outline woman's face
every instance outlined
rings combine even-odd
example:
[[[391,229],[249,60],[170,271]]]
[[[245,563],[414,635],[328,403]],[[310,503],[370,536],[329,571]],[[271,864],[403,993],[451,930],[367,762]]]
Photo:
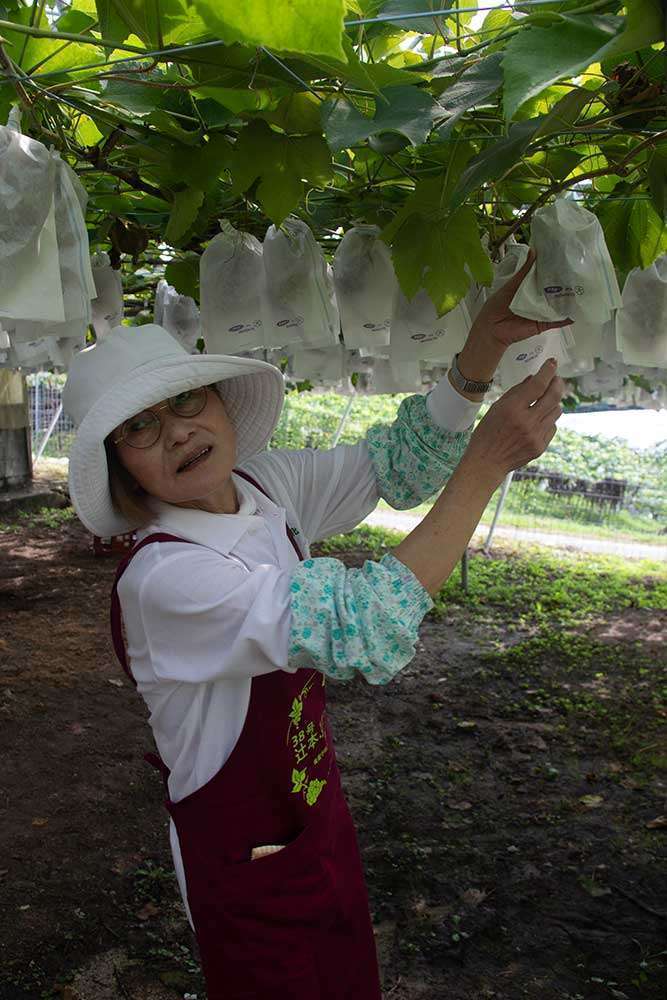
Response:
[[[159,409],[158,415],[161,422],[161,433],[156,443],[147,448],[135,448],[122,441],[115,446],[120,461],[140,486],[151,496],[174,505],[201,509],[216,513],[235,513],[238,509],[236,491],[231,480],[231,474],[236,458],[236,431],[226,413],[222,400],[214,389],[208,388],[206,394],[206,404],[201,412],[191,418],[178,415],[167,406]],[[119,425],[112,434],[113,439],[121,434],[123,425]],[[157,405],[149,409],[157,410],[161,403]]]

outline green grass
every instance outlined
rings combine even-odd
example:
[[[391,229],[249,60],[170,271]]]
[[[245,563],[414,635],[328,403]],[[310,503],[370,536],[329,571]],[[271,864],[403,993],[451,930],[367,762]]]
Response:
[[[622,542],[632,542],[653,543],[667,545],[667,535],[661,533],[654,523],[645,518],[635,516],[626,511],[609,514],[602,523],[591,518],[600,516],[592,513],[590,520],[584,519],[584,511],[578,511],[567,501],[554,497],[552,509],[545,508],[531,511],[528,505],[522,507],[520,497],[513,497],[510,490],[498,522],[498,527],[512,527],[530,530],[566,534],[578,537],[589,537]],[[488,505],[479,522],[487,527],[491,525],[498,500],[497,492]],[[410,509],[410,513],[423,516],[431,509],[432,503],[426,503]],[[378,509],[390,511],[395,510],[381,499],[378,504]]]
[[[565,625],[584,621],[598,615],[636,608],[667,610],[667,565],[650,560],[634,560],[630,563],[621,557],[577,552],[567,553],[547,551],[536,546],[523,546],[519,552],[500,544],[491,558],[474,552],[469,559],[467,595],[463,590],[458,569],[453,572],[435,600],[435,616],[444,615],[453,604],[467,607],[471,612],[492,609],[511,614],[512,624],[541,624],[548,621],[553,625]],[[405,534],[369,525],[362,525],[350,533],[333,537],[318,545],[318,553],[334,556],[351,549],[368,551],[369,558],[378,559],[385,552],[399,544]]]

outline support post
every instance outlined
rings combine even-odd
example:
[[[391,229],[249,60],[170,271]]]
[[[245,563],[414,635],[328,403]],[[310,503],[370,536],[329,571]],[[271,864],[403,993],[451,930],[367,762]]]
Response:
[[[62,401],[58,407],[45,434],[35,457],[35,462],[39,461],[48,442],[62,413],[63,408]]]
[[[514,475],[514,470],[511,470],[508,474],[503,482],[500,495],[497,504],[492,523],[485,543],[483,547],[484,554],[488,554],[497,522],[503,507],[507,493]]]
[[[331,447],[334,448],[338,443],[351,409],[355,397],[351,395],[348,400],[346,407],[332,440]]]

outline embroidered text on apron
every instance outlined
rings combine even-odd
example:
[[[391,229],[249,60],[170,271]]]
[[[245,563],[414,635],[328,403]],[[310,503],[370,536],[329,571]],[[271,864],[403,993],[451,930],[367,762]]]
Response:
[[[292,674],[279,670],[253,678],[247,716],[240,736],[226,764],[204,785],[177,803],[170,800],[168,789],[165,804],[175,824],[184,866],[189,904],[210,1000],[381,1000],[375,945],[356,835],[341,785],[325,704],[324,674],[302,668]],[[112,594],[112,635],[117,655],[128,676],[133,680],[124,647],[117,583],[132,557],[143,547],[154,542],[187,540],[160,533],[146,536],[119,566]],[[281,851],[250,861],[253,846],[285,844]],[[166,787],[170,769],[153,753],[146,758],[163,772]],[[234,470],[267,495],[251,476]],[[287,533],[300,559],[301,554],[289,527]]]

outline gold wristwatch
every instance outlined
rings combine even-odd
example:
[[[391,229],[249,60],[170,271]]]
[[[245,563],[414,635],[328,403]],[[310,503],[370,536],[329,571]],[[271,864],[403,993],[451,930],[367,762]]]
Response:
[[[466,379],[461,372],[457,362],[459,355],[457,352],[454,356],[450,370],[451,378],[456,388],[461,392],[478,393],[486,393],[494,383],[494,380],[485,382]]]

